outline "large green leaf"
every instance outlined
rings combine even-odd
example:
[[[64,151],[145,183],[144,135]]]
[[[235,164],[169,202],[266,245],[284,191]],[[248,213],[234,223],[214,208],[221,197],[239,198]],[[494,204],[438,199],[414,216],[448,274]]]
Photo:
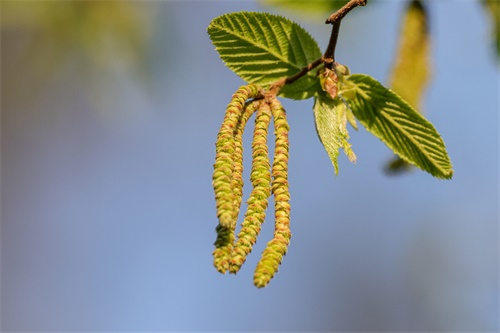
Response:
[[[294,75],[308,64],[321,57],[320,49],[314,39],[299,25],[283,17],[267,13],[247,12],[239,12],[222,15],[216,18],[209,25],[208,32],[212,42],[225,64],[245,81],[265,86],[281,78]],[[305,99],[310,97],[317,91],[319,82],[313,70],[292,84],[284,86],[280,92],[280,96],[296,99]]]
[[[366,129],[381,140],[391,149],[404,160],[422,169],[439,178],[450,179],[453,173],[452,167],[443,140],[432,124],[397,95],[369,76],[359,74],[344,77],[341,93],[348,101],[349,106],[355,116]]]
[[[313,109],[316,128],[318,136],[330,158],[335,170],[335,174],[338,174],[338,161],[339,149],[343,148],[350,161],[355,163],[356,157],[348,142],[349,136],[346,126],[349,111],[346,107],[345,103],[339,98],[332,99],[326,92],[321,92],[316,96]]]

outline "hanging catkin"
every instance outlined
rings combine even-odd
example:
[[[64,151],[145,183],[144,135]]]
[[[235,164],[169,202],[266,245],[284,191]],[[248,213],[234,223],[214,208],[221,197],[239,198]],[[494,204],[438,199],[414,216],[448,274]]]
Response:
[[[229,227],[219,224],[215,229],[217,236],[215,243],[215,250],[213,251],[214,263],[215,268],[221,273],[228,272],[230,264],[234,241],[234,234],[239,211],[243,195],[243,149],[242,140],[243,134],[247,121],[258,108],[260,101],[253,101],[245,104],[243,111],[236,127],[233,132],[234,138],[233,168],[231,176],[231,185],[233,193],[233,222]],[[214,177],[215,179],[215,170]]]
[[[275,220],[275,226],[274,237],[267,245],[255,270],[254,277],[254,285],[260,288],[265,287],[273,277],[287,251],[291,236],[290,227],[290,196],[288,182],[288,173],[289,143],[288,139],[289,127],[286,117],[286,113],[281,104],[276,98],[271,101],[271,110],[274,120],[275,147],[273,164],[272,169],[272,192],[274,196]]]
[[[243,153],[242,138],[245,126],[248,120],[258,107],[260,101],[253,101],[244,104],[243,111],[240,111],[240,103],[244,103],[247,97],[257,97],[259,88],[253,85],[249,89],[242,87],[236,92],[227,108],[226,116],[218,136],[216,147],[217,156],[214,166],[213,185],[216,196],[217,208],[217,214],[219,218],[231,214],[229,224],[224,225],[220,222],[216,228],[217,237],[215,243],[215,250],[213,251],[214,265],[219,272],[224,273],[228,271],[235,237],[234,235],[243,193]]]

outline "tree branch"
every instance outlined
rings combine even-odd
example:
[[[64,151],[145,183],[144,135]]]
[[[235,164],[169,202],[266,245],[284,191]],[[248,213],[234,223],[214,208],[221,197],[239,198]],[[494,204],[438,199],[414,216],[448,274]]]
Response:
[[[332,23],[332,30],[328,46],[323,56],[326,66],[331,70],[335,61],[335,51],[338,38],[341,21],[339,19],[339,21]]]
[[[323,57],[327,68],[332,69],[335,63],[335,50],[338,38],[341,20],[354,8],[358,6],[365,6],[368,0],[351,0],[340,9],[334,13],[326,20],[325,24],[332,24],[332,31],[329,43]]]
[[[332,24],[341,21],[347,14],[349,12],[354,8],[358,6],[364,6],[366,5],[368,0],[351,0],[345,5],[340,9],[331,15],[330,16],[325,22],[327,24]]]
[[[285,79],[285,84],[290,84],[294,82],[306,74],[310,71],[318,66],[323,62],[323,58],[318,58],[313,62],[304,67],[296,74]]]

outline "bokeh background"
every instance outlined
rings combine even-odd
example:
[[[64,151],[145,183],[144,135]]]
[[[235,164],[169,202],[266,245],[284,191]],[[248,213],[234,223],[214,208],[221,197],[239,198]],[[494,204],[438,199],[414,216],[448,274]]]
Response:
[[[454,164],[455,175],[452,181],[443,181],[417,170],[390,178],[381,169],[393,155],[380,141],[362,130],[351,132],[351,141],[359,161],[353,166],[342,155],[339,176],[334,176],[332,166],[315,133],[311,100],[297,102],[284,100],[291,126],[290,184],[292,197],[292,243],[279,272],[268,287],[259,291],[252,284],[253,269],[272,232],[272,218],[267,221],[256,247],[237,276],[219,275],[211,265],[216,221],[211,179],[215,138],[231,95],[243,82],[221,63],[205,31],[212,18],[230,11],[254,10],[284,13],[308,29],[324,49],[331,31],[321,19],[311,20],[251,1],[149,1],[125,2],[103,1],[1,1],[1,331],[10,331],[403,331],[498,332],[499,295],[498,154],[499,73],[491,37],[491,19],[478,1],[464,1],[428,1],[432,34],[433,78],[423,103],[426,115],[442,134]],[[403,1],[378,1],[356,9],[343,21],[336,60],[349,66],[352,72],[366,73],[386,83],[397,45]]]

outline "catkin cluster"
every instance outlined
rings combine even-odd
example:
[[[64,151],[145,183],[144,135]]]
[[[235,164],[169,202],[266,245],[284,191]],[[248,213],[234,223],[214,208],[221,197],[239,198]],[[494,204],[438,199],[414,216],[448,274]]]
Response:
[[[256,268],[254,276],[254,284],[259,288],[267,285],[277,271],[288,246],[291,237],[290,228],[290,197],[288,185],[288,167],[289,149],[288,134],[289,128],[285,111],[279,101],[274,97],[265,98],[262,90],[256,85],[242,86],[233,96],[226,110],[226,114],[217,138],[213,180],[217,213],[219,223],[216,229],[217,237],[213,254],[215,268],[222,273],[237,273],[255,244],[265,218],[270,196],[274,195],[275,230],[273,239],[268,243]],[[252,190],[247,201],[247,209],[237,236],[235,238],[237,222],[243,194],[243,148],[242,139],[245,126],[254,112],[256,115],[252,146],[252,164],[250,176]],[[274,125],[275,143],[272,166],[268,149],[268,132],[272,121]]]

